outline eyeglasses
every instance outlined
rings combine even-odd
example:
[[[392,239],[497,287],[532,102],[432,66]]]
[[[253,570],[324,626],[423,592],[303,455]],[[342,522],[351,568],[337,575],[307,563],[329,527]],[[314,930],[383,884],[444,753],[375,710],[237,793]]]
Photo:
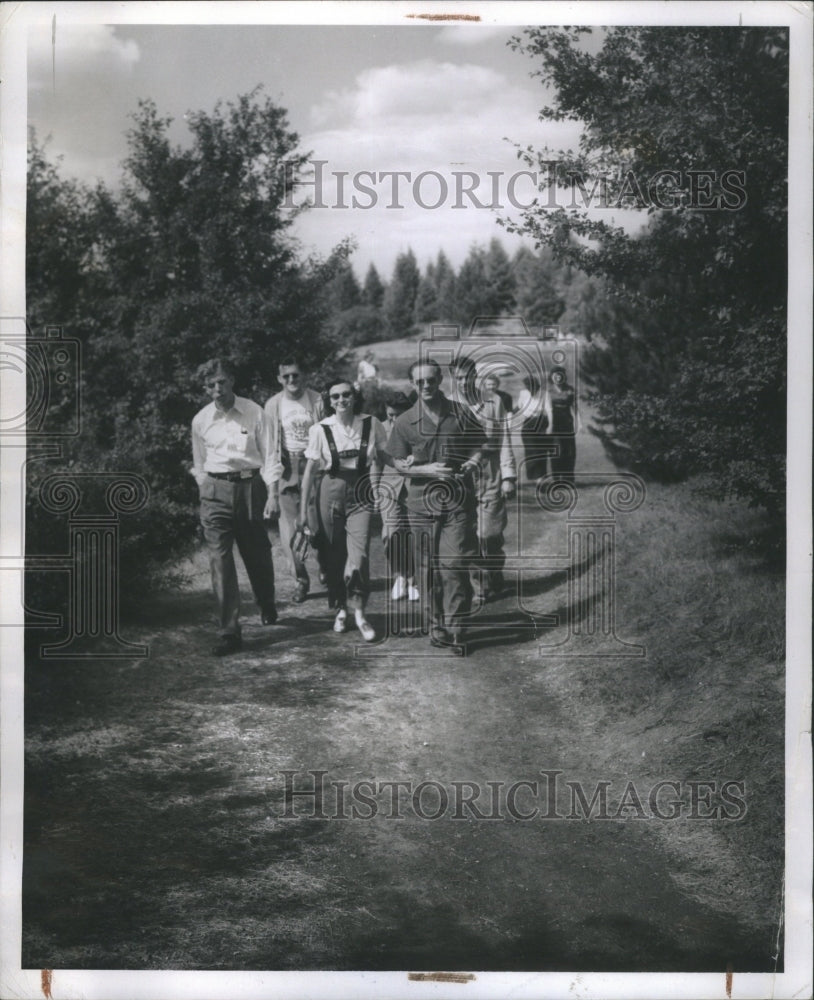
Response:
[[[291,380],[297,380],[301,377],[299,373],[287,373],[280,375],[280,379],[284,381]]]
[[[349,391],[338,393],[331,393],[329,397],[332,401],[343,399],[349,399],[353,397],[353,393]]]
[[[431,377],[424,379],[416,379],[414,384],[418,387],[421,387],[425,385],[430,386],[438,384],[438,379],[435,377]]]

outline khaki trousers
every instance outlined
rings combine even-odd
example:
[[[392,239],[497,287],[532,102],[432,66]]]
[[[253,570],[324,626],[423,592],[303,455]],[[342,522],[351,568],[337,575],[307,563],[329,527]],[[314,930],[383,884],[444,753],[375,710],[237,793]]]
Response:
[[[200,488],[200,519],[209,553],[212,585],[219,607],[220,631],[221,635],[239,635],[240,596],[233,550],[235,542],[246,568],[255,598],[261,611],[273,608],[275,601],[275,589],[271,550],[263,520],[263,510],[266,498],[266,488],[260,476],[256,475],[250,479],[231,481],[208,478]]]

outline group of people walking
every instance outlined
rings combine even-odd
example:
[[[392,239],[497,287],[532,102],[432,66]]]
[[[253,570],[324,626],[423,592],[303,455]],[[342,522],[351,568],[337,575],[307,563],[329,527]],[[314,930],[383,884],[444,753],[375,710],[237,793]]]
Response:
[[[548,395],[527,384],[529,399],[515,403],[500,388],[496,373],[481,377],[473,360],[462,353],[454,362],[452,399],[442,393],[443,371],[435,360],[416,362],[409,369],[411,394],[392,393],[386,402],[384,423],[364,410],[361,391],[341,375],[327,381],[322,394],[306,386],[302,369],[294,358],[279,363],[280,391],[262,407],[234,393],[235,372],[229,362],[218,358],[200,367],[199,376],[210,401],[192,422],[193,473],[199,486],[201,523],[210,558],[212,581],[220,612],[220,639],[212,651],[220,656],[240,650],[239,591],[232,547],[236,541],[265,625],[277,623],[271,540],[276,529],[294,578],[293,603],[303,603],[311,588],[306,552],[312,547],[333,614],[333,632],[344,633],[352,623],[367,643],[378,638],[365,613],[370,587],[369,557],[373,512],[380,511],[392,599],[418,602],[433,646],[462,647],[472,602],[485,602],[502,592],[507,502],[516,491],[517,471],[512,445],[510,415],[519,408],[528,475],[538,476],[546,454],[545,435],[556,422],[557,393],[570,398],[570,415],[558,420],[573,425],[573,391],[564,377]],[[573,430],[560,453],[573,448]]]

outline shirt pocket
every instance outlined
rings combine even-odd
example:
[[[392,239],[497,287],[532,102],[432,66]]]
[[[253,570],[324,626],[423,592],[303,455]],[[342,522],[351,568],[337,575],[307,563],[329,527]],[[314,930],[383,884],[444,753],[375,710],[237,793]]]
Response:
[[[245,455],[248,448],[250,436],[249,432],[244,428],[237,429],[231,437],[231,443],[234,450],[241,455]]]

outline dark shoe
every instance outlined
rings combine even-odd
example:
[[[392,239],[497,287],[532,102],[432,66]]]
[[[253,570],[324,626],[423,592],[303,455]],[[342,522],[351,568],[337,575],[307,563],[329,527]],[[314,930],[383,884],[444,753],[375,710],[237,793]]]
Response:
[[[461,632],[442,630],[435,631],[431,634],[430,641],[431,646],[435,648],[444,649],[448,652],[458,656],[462,655],[465,651]]]
[[[293,595],[292,596],[292,602],[296,604],[301,604],[306,600],[309,590],[309,585],[303,581],[298,581]]]
[[[278,614],[275,606],[272,605],[261,612],[261,621],[264,626],[270,626],[276,624],[278,619]]]
[[[230,634],[221,636],[217,644],[212,647],[212,654],[216,656],[225,656],[237,652],[241,649],[242,643],[240,636]]]

